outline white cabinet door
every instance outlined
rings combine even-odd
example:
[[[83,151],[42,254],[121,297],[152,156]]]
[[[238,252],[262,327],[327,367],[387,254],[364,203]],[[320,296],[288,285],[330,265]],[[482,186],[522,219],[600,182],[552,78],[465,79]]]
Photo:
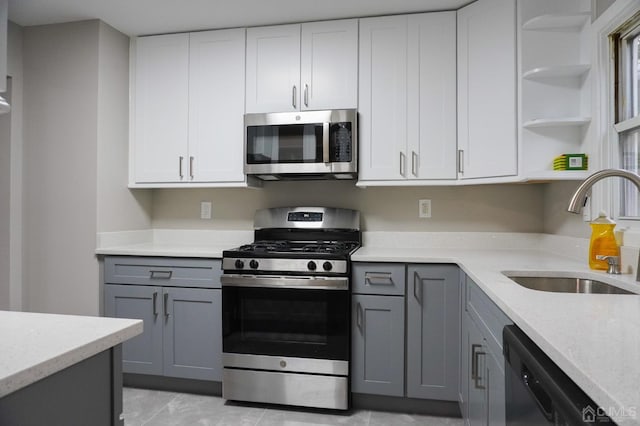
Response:
[[[360,19],[359,72],[359,125],[360,137],[359,176],[360,180],[404,180],[407,176],[407,43],[407,16],[392,16],[390,17]]]
[[[358,21],[354,19],[333,21],[308,23],[302,24],[301,37],[301,110],[316,110],[357,107],[358,27]]]
[[[479,0],[458,11],[458,142],[462,155],[460,178],[465,179],[517,175],[516,32],[515,0]]]
[[[456,12],[442,12],[410,15],[408,19],[408,123],[408,140],[407,161],[409,165],[407,175],[412,179],[456,179]]]
[[[300,24],[279,26],[252,28],[247,29],[246,63],[246,113],[271,112],[285,112],[298,110],[300,106]]]
[[[135,74],[134,133],[135,183],[172,182],[186,181],[188,175],[186,170],[187,152],[189,34],[173,34],[167,35],[137,38],[135,50]]]
[[[225,30],[190,33],[189,64],[189,179],[196,182],[244,182],[243,165],[243,123],[244,103],[245,29]]]

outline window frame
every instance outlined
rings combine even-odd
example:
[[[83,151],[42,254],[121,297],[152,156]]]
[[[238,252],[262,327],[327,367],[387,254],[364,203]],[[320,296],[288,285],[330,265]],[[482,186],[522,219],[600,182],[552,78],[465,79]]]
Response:
[[[607,168],[621,168],[619,132],[635,127],[635,123],[630,120],[624,120],[618,124],[619,111],[617,105],[622,88],[616,86],[619,70],[615,60],[616,42],[611,36],[613,33],[620,32],[625,24],[640,13],[640,3],[634,0],[618,0],[592,23],[593,35],[593,104],[592,102],[594,133],[594,152],[599,153],[598,169]],[[589,217],[593,217],[593,212],[604,210],[611,213],[621,227],[633,228],[640,233],[640,217],[629,218],[620,216],[621,196],[621,179],[607,179],[597,184],[594,188],[588,212]],[[636,118],[637,123],[640,128],[640,118]],[[614,127],[619,124],[618,130]]]

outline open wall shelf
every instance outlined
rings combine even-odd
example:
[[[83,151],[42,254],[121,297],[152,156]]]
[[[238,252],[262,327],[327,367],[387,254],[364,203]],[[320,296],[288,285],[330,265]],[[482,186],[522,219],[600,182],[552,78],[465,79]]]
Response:
[[[576,78],[584,76],[591,68],[591,64],[577,64],[575,65],[565,65],[542,67],[534,68],[523,73],[522,78],[524,79],[537,81],[546,79],[557,78],[574,77]]]
[[[567,14],[549,14],[537,16],[527,21],[522,25],[522,29],[526,31],[579,31],[590,18],[590,13],[584,12],[585,13]]]

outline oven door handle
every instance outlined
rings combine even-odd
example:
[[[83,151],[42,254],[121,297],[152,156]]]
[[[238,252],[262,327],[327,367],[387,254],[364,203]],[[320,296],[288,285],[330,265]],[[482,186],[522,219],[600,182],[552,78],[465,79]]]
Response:
[[[338,277],[301,277],[271,276],[247,275],[241,275],[223,274],[221,277],[222,286],[244,287],[280,288],[303,289],[343,290],[349,290],[349,279]]]

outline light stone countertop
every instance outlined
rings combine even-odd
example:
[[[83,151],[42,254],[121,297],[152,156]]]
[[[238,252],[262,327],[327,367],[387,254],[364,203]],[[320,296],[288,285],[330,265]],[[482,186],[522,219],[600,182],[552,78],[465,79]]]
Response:
[[[602,272],[590,271],[587,261],[588,240],[542,234],[452,232],[364,232],[363,246],[352,255],[352,260],[358,262],[439,263],[456,263],[547,355],[620,425],[640,425],[640,393],[637,386],[640,381],[640,295],[586,294],[551,293],[527,289],[507,278],[502,271],[540,271],[544,274],[573,273],[611,283],[636,293],[640,293],[640,285],[630,273],[613,277]],[[104,254],[167,256],[220,257],[222,250],[236,245],[203,244],[201,238],[190,242],[181,237],[172,242],[170,238],[158,238],[167,231],[155,230],[156,238],[135,244],[123,244],[98,248],[97,253]],[[215,232],[205,231],[210,242],[219,240]],[[245,232],[243,243],[252,241],[250,234]],[[181,235],[176,231],[172,231],[174,236]]]
[[[545,275],[573,272],[613,284],[640,294],[640,286],[631,275],[626,274],[613,278],[605,273],[589,270],[585,262],[539,250],[489,249],[380,248],[363,246],[352,257],[353,261],[420,263],[456,263],[492,299],[494,303],[546,353],[561,369],[620,425],[640,424],[640,394],[638,386],[640,379],[640,295],[582,294],[552,293],[527,289],[515,283],[502,274],[503,271],[543,271]]]
[[[141,320],[50,314],[7,311],[0,311],[0,398],[119,344],[141,333],[144,325]]]

